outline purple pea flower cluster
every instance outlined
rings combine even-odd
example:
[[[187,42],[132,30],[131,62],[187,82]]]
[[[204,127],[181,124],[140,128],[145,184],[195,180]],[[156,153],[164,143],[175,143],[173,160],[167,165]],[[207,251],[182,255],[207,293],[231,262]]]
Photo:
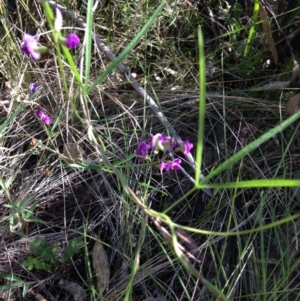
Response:
[[[39,117],[41,121],[44,125],[49,125],[53,123],[53,119],[52,117],[48,115],[46,111],[42,109],[40,109],[36,111],[37,118],[38,117]]]
[[[57,37],[57,41],[70,49],[76,48],[80,43],[80,40],[76,33],[71,33],[66,37],[68,38],[58,38],[58,34],[62,28],[63,20],[63,18],[61,12],[57,7],[56,9],[56,17],[54,22],[55,36]],[[39,45],[35,37],[29,34],[24,34],[23,39],[22,45],[21,46],[21,50],[26,54],[35,60],[39,60],[41,56],[41,54],[47,51],[47,48]]]
[[[160,163],[160,167],[159,167],[161,174],[165,170],[168,172],[172,170],[176,171],[180,169],[181,159],[177,158],[171,160],[167,160],[164,158],[172,152],[181,152],[188,155],[193,147],[193,144],[187,140],[184,141],[182,146],[177,147],[177,143],[169,136],[164,136],[160,133],[157,134],[153,135],[148,144],[146,141],[142,141],[139,145],[135,152],[140,162],[142,162],[149,158],[148,153],[152,149],[154,153],[158,153],[159,151],[163,152],[164,156]]]

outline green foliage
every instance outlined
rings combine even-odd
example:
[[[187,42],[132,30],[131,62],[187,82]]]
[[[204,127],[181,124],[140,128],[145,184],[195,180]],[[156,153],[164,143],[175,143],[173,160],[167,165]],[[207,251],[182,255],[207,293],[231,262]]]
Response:
[[[34,269],[39,270],[49,270],[50,268],[50,264],[49,264],[44,261],[34,257],[30,256],[26,258],[26,259],[23,263],[24,266],[30,271]]]
[[[49,243],[44,239],[34,239],[31,243],[30,251],[31,251],[33,255],[37,258],[43,259],[51,264],[54,264],[56,261],[56,257]]]
[[[76,238],[69,242],[69,243],[65,249],[64,252],[62,259],[63,262],[65,262],[69,260],[70,258],[79,253],[79,249],[84,246],[84,241],[81,241]]]
[[[27,209],[27,205],[31,200],[33,196],[29,194],[26,198],[16,202],[11,201],[11,204],[5,204],[4,206],[10,209],[9,219],[10,223],[10,231],[16,233],[20,234],[18,235],[23,235],[22,232],[19,232],[24,224],[24,222],[28,222],[33,221],[32,216],[36,207],[37,203],[35,202],[28,208]]]
[[[59,257],[55,254],[56,248],[51,246],[45,239],[40,238],[38,239],[33,239],[31,243],[30,250],[33,256],[29,256],[23,261],[23,265],[30,270],[36,269],[37,270],[49,270],[56,265],[59,264]],[[63,253],[62,258],[63,263],[65,263],[72,257],[79,252],[82,246],[83,248],[84,242],[79,240],[75,238],[75,239],[70,241]]]
[[[9,290],[16,287],[16,288],[19,287],[23,286],[23,293],[22,295],[24,298],[28,290],[28,285],[26,282],[12,274],[6,274],[0,273],[0,277],[1,283],[0,288],[0,292],[2,292],[6,290]],[[1,300],[3,300],[2,298]]]

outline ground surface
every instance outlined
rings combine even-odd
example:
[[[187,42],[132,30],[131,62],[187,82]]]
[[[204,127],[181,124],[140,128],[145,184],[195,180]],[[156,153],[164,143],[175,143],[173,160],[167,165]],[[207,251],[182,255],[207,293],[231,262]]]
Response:
[[[51,49],[38,61],[34,61],[19,51],[23,32],[38,35],[49,30],[43,9],[37,1],[19,1],[17,5],[10,1],[7,6],[1,3],[2,40],[0,60],[1,83],[0,118],[0,300],[148,300],[299,300],[299,217],[294,217],[299,211],[299,199],[296,188],[283,187],[275,181],[269,187],[261,188],[260,183],[264,180],[299,178],[299,130],[297,121],[281,130],[279,126],[298,110],[299,74],[297,70],[298,6],[258,2],[259,13],[250,1],[240,3],[231,1],[181,2],[168,1],[148,31],[123,60],[182,140],[188,139],[194,144],[193,157],[202,140],[203,150],[201,171],[206,177],[227,161],[226,167],[210,179],[207,183],[224,185],[210,190],[213,196],[193,184],[195,172],[187,158],[181,155],[186,173],[173,171],[161,174],[156,165],[162,154],[153,154],[153,160],[142,163],[135,157],[135,150],[142,141],[157,133],[169,134],[147,102],[134,90],[128,77],[114,69],[92,92],[86,94],[87,106],[83,105],[82,91],[66,58],[61,54],[64,69],[59,69],[58,55],[49,34],[40,35],[39,42]],[[97,4],[94,12],[92,29],[117,56],[123,51],[151,17],[160,2],[105,1]],[[199,91],[204,88],[199,81],[199,55],[197,29],[200,25],[204,37],[206,92],[203,134],[199,139]],[[72,29],[81,37],[81,48],[70,52],[78,69],[84,73],[89,63],[81,61],[88,50],[83,44],[84,31],[64,14],[65,35]],[[110,62],[93,41],[90,58],[89,84],[109,68]],[[280,130],[235,161],[230,158],[275,127]],[[89,7],[83,1],[60,2],[85,19]],[[56,120],[50,127],[44,126],[34,112],[42,107]],[[226,187],[225,183],[236,183],[257,179],[256,185]],[[28,92],[29,84],[35,82],[40,89],[34,96]],[[263,12],[268,16],[269,29],[262,26]],[[92,126],[95,140],[91,139],[87,124]],[[88,124],[84,109],[88,108]]]

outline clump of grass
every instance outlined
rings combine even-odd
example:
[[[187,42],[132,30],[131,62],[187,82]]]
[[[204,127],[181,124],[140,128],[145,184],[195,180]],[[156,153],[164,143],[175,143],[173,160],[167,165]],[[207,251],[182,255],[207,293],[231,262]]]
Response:
[[[149,296],[160,297],[170,300],[185,299],[192,300],[267,299],[298,300],[298,238],[299,200],[292,197],[292,188],[300,185],[293,177],[298,168],[297,157],[299,150],[297,122],[300,112],[288,117],[283,114],[280,103],[281,91],[267,91],[261,81],[280,74],[280,68],[264,67],[265,58],[271,58],[258,22],[251,14],[239,15],[239,8],[224,2],[217,6],[209,0],[206,7],[196,7],[190,3],[169,2],[107,3],[93,8],[92,0],[85,5],[61,3],[86,19],[86,27],[82,31],[82,21],[63,9],[65,22],[81,37],[81,48],[69,51],[58,42],[71,31],[67,26],[53,36],[55,12],[45,1],[29,8],[22,0],[17,7],[15,20],[7,12],[2,19],[4,36],[0,56],[3,79],[0,115],[1,171],[0,184],[1,232],[3,239],[0,279],[5,298],[10,295],[21,300],[39,292],[46,297],[70,298],[70,292],[57,290],[56,281],[65,278],[80,285],[92,299],[145,299]],[[157,167],[168,152],[149,152],[144,160],[138,160],[135,150],[157,132],[170,135],[179,142],[188,139],[195,145],[191,155],[180,155],[182,170],[161,173]],[[111,279],[106,288],[97,287],[96,274],[92,266],[91,249],[98,238],[103,244],[109,263]],[[22,33],[38,34],[40,43],[48,47],[48,52],[35,61],[20,52]],[[31,82],[40,87],[33,94],[28,90]],[[135,80],[122,63],[126,63],[137,75]],[[67,243],[66,247],[56,253],[55,247]],[[43,122],[44,116],[50,116],[52,122]],[[142,94],[142,98],[132,89],[131,85]],[[37,117],[36,112],[42,109],[44,114]],[[24,22],[20,19],[21,11],[25,15]],[[245,16],[254,23],[244,22]],[[44,285],[41,280],[50,280]]]

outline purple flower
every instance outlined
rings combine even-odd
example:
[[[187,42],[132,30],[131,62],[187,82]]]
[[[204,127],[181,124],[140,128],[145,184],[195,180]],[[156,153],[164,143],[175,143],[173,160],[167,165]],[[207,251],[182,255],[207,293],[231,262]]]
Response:
[[[79,37],[74,33],[70,33],[67,38],[65,42],[65,46],[69,48],[70,49],[76,48],[79,45],[80,41]]]
[[[40,109],[36,111],[36,115],[40,118],[42,123],[46,125],[49,125],[53,123],[53,121],[52,117],[47,114],[45,110],[41,109]]]
[[[162,175],[164,168],[167,172],[170,171],[171,166],[169,162],[161,161],[160,166],[160,172]]]
[[[171,169],[175,171],[178,171],[180,169],[180,165],[182,161],[181,160],[180,158],[175,158],[175,159],[171,161]]]
[[[159,148],[160,145],[164,142],[168,142],[170,137],[165,137],[160,133],[158,133],[151,137],[150,144],[151,149],[155,149]]]
[[[58,33],[61,29],[63,24],[63,19],[62,14],[60,10],[61,9],[56,8],[55,13],[56,13],[56,17],[54,23],[54,28]]]
[[[184,145],[183,153],[187,155],[188,155],[193,147],[193,144],[188,141],[190,140],[185,140],[184,143],[183,147]]]
[[[144,161],[148,153],[148,151],[150,147],[145,141],[142,141],[139,146],[136,150],[136,154],[142,162],[143,161]]]
[[[46,115],[47,115],[46,111],[42,109],[40,109],[36,111],[36,115],[41,118]]]
[[[76,33],[70,33],[65,40],[65,38],[60,39],[60,42],[70,49],[72,49],[78,46],[80,42],[80,40]],[[63,17],[61,12],[60,9],[56,8],[55,15],[56,13],[56,17],[54,23],[54,29],[58,32],[62,29],[63,21]]]
[[[160,168],[160,172],[162,173],[164,169],[168,172],[171,170],[178,171],[180,169],[181,159],[177,158],[171,161],[172,162],[161,161]]]
[[[24,34],[23,38],[23,42],[21,48],[22,51],[33,58],[34,60],[38,60],[40,58],[41,54],[36,40],[35,37],[32,36],[28,34]]]
[[[31,83],[29,87],[29,91],[31,95],[32,94],[35,93],[38,89],[38,87],[36,83]]]
[[[47,115],[48,116],[45,116],[41,117],[41,122],[45,125],[49,125],[53,123],[53,121],[52,117]]]
[[[150,148],[158,151],[159,150],[164,151],[162,152],[168,153],[173,149],[176,147],[176,141],[172,141],[174,140],[169,136],[163,136],[163,135],[159,133],[151,137],[150,144]]]

